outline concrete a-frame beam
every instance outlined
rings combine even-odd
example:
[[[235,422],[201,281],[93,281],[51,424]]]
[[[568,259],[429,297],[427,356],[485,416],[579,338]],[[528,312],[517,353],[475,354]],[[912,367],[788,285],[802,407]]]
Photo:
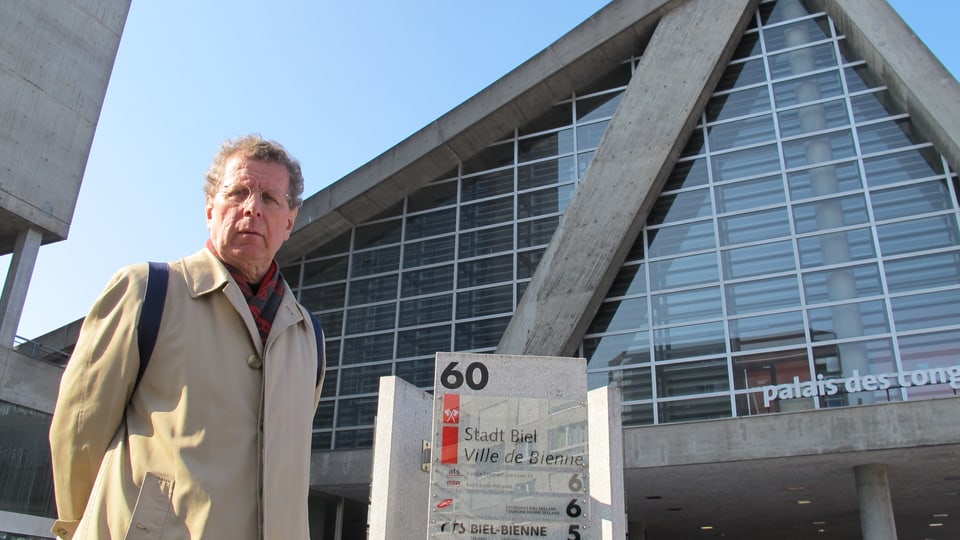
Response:
[[[891,95],[901,104],[922,133],[928,137],[945,157],[954,170],[960,170],[960,99],[960,84],[908,26],[885,0],[813,0],[814,9],[825,11],[833,20],[841,33],[845,35],[849,46],[866,61],[868,69],[887,86]]]
[[[661,20],[644,53],[594,157],[517,308],[496,350],[497,354],[517,354],[565,356],[572,355],[635,240],[706,103],[757,7],[757,0],[716,1],[712,0],[690,0],[667,13]]]

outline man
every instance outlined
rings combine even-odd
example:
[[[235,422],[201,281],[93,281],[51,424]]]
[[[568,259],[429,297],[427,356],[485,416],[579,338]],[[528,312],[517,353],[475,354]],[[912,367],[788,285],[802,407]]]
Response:
[[[301,200],[303,180],[299,164],[277,143],[249,136],[225,143],[206,175],[206,216],[210,237],[204,250],[170,264],[168,285],[157,339],[142,379],[137,382],[139,359],[137,328],[147,282],[147,264],[120,269],[86,316],[74,353],[64,373],[50,434],[58,513],[53,532],[64,539],[156,538],[199,539],[308,539],[307,505],[312,421],[320,396],[323,351],[322,336],[315,333],[310,313],[296,302],[278,270],[274,255],[289,237]]]

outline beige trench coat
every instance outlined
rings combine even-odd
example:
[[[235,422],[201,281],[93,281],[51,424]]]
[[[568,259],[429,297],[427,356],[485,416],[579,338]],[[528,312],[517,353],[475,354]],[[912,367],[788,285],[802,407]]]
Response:
[[[321,393],[316,374],[318,354],[312,323],[287,288],[264,349],[243,294],[222,264],[205,249],[171,265],[167,297],[157,342],[143,379],[133,393],[139,362],[135,327],[146,286],[146,264],[134,265],[118,272],[91,309],[63,377],[50,434],[58,513],[54,533],[64,538],[86,539],[307,539],[309,472],[312,421]]]

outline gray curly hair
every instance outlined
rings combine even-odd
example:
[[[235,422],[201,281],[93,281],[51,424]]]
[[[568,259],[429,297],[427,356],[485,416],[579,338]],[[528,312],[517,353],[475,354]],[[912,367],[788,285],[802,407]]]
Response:
[[[237,154],[248,159],[270,163],[278,163],[287,169],[289,176],[289,205],[291,209],[299,207],[302,203],[301,197],[304,189],[304,180],[299,162],[280,144],[274,141],[264,139],[258,134],[250,134],[237,139],[228,139],[222,143],[221,149],[214,158],[210,168],[206,171],[204,190],[208,197],[214,197],[221,186],[226,164],[229,159]]]

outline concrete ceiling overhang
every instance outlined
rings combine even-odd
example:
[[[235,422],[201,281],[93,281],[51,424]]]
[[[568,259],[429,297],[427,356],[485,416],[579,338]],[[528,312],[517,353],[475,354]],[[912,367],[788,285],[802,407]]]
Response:
[[[517,126],[537,118],[559,102],[606,74],[610,69],[643,48],[663,14],[684,3],[680,0],[615,0],[547,48],[473,97],[363,166],[305,200],[290,238],[278,255],[278,260],[285,263],[313,250],[390,207],[507,135]]]

